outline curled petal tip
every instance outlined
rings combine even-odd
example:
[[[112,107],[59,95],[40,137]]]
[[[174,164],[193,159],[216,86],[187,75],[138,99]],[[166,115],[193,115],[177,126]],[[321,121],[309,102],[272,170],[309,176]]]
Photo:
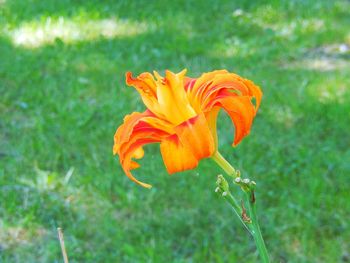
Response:
[[[129,170],[124,170],[126,174],[129,178],[130,179],[139,185],[145,188],[149,188],[148,189],[152,188],[152,185],[145,183],[142,182],[136,179],[130,172],[131,168],[132,169],[137,167],[129,167]]]
[[[140,182],[138,182],[138,184],[145,188],[150,189],[152,188],[152,185]]]
[[[187,72],[187,68],[184,68],[179,74],[183,76],[185,76]]]
[[[131,84],[131,80],[133,79],[132,74],[133,73],[129,71],[125,73],[126,80],[126,84],[129,85]]]
[[[163,79],[161,75],[156,71],[154,69],[153,73],[156,78],[158,81]]]

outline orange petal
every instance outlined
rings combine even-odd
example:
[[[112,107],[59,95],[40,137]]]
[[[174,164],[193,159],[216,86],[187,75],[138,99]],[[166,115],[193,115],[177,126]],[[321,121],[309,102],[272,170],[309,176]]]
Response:
[[[226,70],[218,70],[213,72],[205,73],[194,82],[193,79],[186,79],[187,90],[189,99],[191,104],[194,109],[198,112],[198,108],[204,111],[207,106],[213,98],[214,99],[217,95],[217,94],[223,90],[228,91],[239,96],[250,96],[252,100],[254,97],[256,101],[255,111],[257,111],[259,107],[262,96],[262,93],[259,87],[255,85],[252,81],[245,79],[236,74],[227,72]]]
[[[161,152],[164,163],[169,174],[170,174],[195,168],[198,164],[198,160],[194,156],[190,149],[182,144],[176,134],[170,136],[161,142],[160,147]]]
[[[218,149],[218,145],[217,126],[217,119],[220,108],[221,107],[215,106],[213,107],[212,107],[210,111],[205,114],[209,128],[211,132],[212,136],[214,140],[215,149],[217,150]]]
[[[133,154],[133,158],[138,159],[139,159],[143,158],[144,154],[144,151],[142,147],[139,147],[139,148],[135,150]]]
[[[134,86],[138,91],[142,91],[144,94],[148,94],[150,96],[156,97],[156,83],[153,77],[150,73],[143,73],[136,78],[133,77],[131,72],[127,72],[126,75],[126,84],[130,86]]]
[[[198,113],[201,108],[202,95],[205,90],[207,86],[210,86],[210,84],[216,75],[221,74],[227,73],[227,71],[225,70],[216,70],[214,71],[202,74],[198,79],[185,79],[185,87],[187,91],[188,97],[190,101],[193,108],[197,111]]]
[[[251,93],[252,96],[255,97],[256,101],[256,105],[255,110],[256,112],[260,106],[261,101],[263,93],[262,92],[260,88],[251,81],[247,79],[243,79],[243,81],[247,86],[250,89]]]
[[[156,118],[151,112],[147,111],[143,113],[134,113],[128,116],[124,119],[124,123],[119,127],[115,135],[114,140],[114,145],[113,149],[114,153],[119,155],[120,162],[124,171],[129,178],[140,185],[148,188],[152,187],[148,184],[143,183],[139,181],[132,175],[130,171],[140,166],[136,162],[131,159],[135,158],[138,159],[143,157],[143,151],[142,147],[146,144],[154,143],[162,141],[162,139],[168,137],[169,133],[159,128],[161,125],[161,120],[158,121],[158,128],[152,126],[147,122]]]
[[[120,158],[120,162],[122,166],[125,173],[131,180],[140,185],[147,188],[153,187],[149,184],[144,183],[138,180],[134,177],[130,171],[130,170],[135,169],[139,167],[139,164],[138,164],[132,160],[133,155],[136,150],[140,147],[146,144],[155,143],[161,141],[158,139],[146,138],[148,139],[139,140],[135,142],[129,147],[127,152],[124,154],[124,158]]]
[[[217,75],[227,74],[228,72],[225,70],[216,70],[214,71],[205,73],[200,76],[197,80],[193,87],[193,91],[195,92],[199,89],[205,84],[208,82],[212,81],[215,77]]]
[[[185,77],[184,80],[184,87],[186,91],[188,91],[192,90],[195,83],[197,79],[195,78]]]
[[[235,126],[235,135],[233,145],[237,145],[245,136],[249,134],[252,123],[256,113],[253,105],[249,96],[236,96],[231,94],[227,94],[219,96],[212,101],[213,106],[218,106],[224,108],[229,115],[232,121]]]
[[[235,132],[234,145],[237,145],[245,136],[249,134],[252,122],[259,107],[262,96],[262,93],[259,87],[249,80],[243,78],[236,74],[228,72],[224,70],[220,70],[204,74],[194,82],[192,79],[187,79],[186,83],[191,105],[197,111],[199,106],[202,112],[204,112],[215,141],[215,145],[217,145],[216,134],[216,122],[218,110],[221,107],[225,109],[230,116],[236,128]],[[255,105],[251,102],[254,98],[256,102]]]
[[[141,96],[142,100],[147,108],[152,112],[158,116],[160,117],[164,117],[164,116],[161,112],[157,98],[157,86],[156,82],[151,74],[146,72],[141,74],[137,77],[135,78],[133,77],[131,72],[127,72],[126,75],[126,83],[127,85],[135,87]]]
[[[113,155],[118,154],[121,144],[129,140],[131,134],[135,125],[145,116],[150,116],[146,112],[142,113],[137,112],[133,112],[133,113],[124,117],[124,121],[122,125],[118,128],[114,136],[114,138]]]
[[[182,123],[176,127],[174,129],[182,144],[188,148],[189,148],[197,160],[204,158],[210,157],[214,152],[215,147],[213,138],[203,113],[202,113]]]

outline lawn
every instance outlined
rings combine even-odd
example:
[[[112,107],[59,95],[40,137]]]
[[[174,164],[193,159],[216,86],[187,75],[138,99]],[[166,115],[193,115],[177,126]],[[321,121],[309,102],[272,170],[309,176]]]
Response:
[[[258,213],[262,230],[273,262],[350,262],[350,179],[350,1],[344,1],[140,1],[0,0],[0,262],[62,262],[56,227],[63,227],[67,252],[71,262],[259,262],[253,241],[224,201],[214,192],[216,175],[223,172],[209,159],[201,161],[198,169],[168,176],[162,162],[158,145],[150,145],[135,175],[141,180],[154,186],[150,191],[131,182],[123,173],[117,157],[112,156],[113,135],[125,115],[133,111],[144,111],[144,106],[136,91],[125,85],[125,71],[131,71],[137,74],[146,71],[170,69],[177,72],[186,67],[190,76],[197,77],[203,72],[224,68],[251,79],[263,89],[264,97],[250,135],[235,148],[231,146],[234,131],[227,116],[221,113],[219,121],[219,146],[222,153],[243,175],[257,181]]]

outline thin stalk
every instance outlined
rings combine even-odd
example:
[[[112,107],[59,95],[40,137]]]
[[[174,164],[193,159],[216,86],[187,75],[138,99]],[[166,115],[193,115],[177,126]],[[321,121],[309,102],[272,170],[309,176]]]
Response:
[[[62,253],[64,261],[64,263],[68,263],[68,258],[65,247],[63,233],[61,228],[59,228],[61,227],[57,228],[59,241],[60,243]]]
[[[212,158],[227,174],[228,175],[232,177],[236,177],[236,171],[224,157],[217,151],[212,155],[211,159]]]
[[[248,210],[252,221],[251,228],[250,228],[257,248],[259,252],[262,262],[266,263],[270,263],[269,258],[266,246],[263,238],[261,232],[260,227],[258,221],[256,210],[256,201],[254,195],[254,190],[251,190],[251,192],[247,192],[245,193],[248,205]]]
[[[248,206],[248,210],[250,215],[251,223],[245,223],[242,219],[242,217],[238,214],[239,217],[243,223],[251,231],[249,231],[253,237],[262,262],[265,263],[270,263],[269,258],[265,244],[260,229],[258,222],[256,211],[256,206],[255,202],[256,202],[254,194],[254,190],[250,189],[249,191],[245,191],[244,190]],[[237,177],[235,169],[231,165],[218,151],[211,158],[231,177]],[[241,212],[243,210],[237,210]],[[235,210],[235,211],[237,215],[237,211]],[[237,206],[237,201],[236,204]]]
[[[250,228],[247,224],[242,218],[241,216],[242,214],[242,209],[238,204],[236,200],[232,194],[230,193],[228,193],[224,198],[229,204],[231,206],[235,213],[237,215],[241,222],[250,234],[253,235]]]

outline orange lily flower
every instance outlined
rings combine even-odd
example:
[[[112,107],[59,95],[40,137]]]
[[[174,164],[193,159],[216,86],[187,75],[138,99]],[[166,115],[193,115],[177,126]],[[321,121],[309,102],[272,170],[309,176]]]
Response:
[[[221,70],[205,73],[197,79],[186,77],[186,69],[177,74],[167,70],[164,78],[154,71],[154,76],[146,71],[134,79],[131,72],[126,72],[126,83],[130,86],[134,86],[139,93],[147,109],[144,113],[135,112],[125,117],[124,122],[117,130],[114,137],[113,153],[118,154],[124,171],[131,180],[149,189],[151,185],[140,182],[131,174],[131,170],[140,167],[133,159],[141,159],[144,154],[142,147],[146,144],[155,143],[160,143],[160,149],[164,163],[169,174],[195,168],[200,160],[212,156],[217,150],[216,120],[219,111],[222,107],[229,115],[235,127],[235,133],[233,145],[237,145],[245,136],[249,134],[253,119],[259,107],[262,95],[261,89],[251,81],[225,70]]]

